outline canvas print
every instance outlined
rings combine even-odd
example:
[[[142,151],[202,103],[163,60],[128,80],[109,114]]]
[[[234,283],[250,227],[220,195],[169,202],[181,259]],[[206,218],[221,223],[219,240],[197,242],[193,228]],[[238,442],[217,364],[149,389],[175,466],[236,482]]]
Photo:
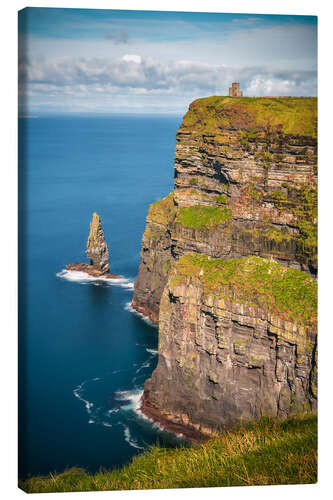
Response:
[[[317,477],[317,18],[313,16],[36,8],[19,11],[19,487],[27,492],[71,492],[76,491],[214,487],[316,483]]]

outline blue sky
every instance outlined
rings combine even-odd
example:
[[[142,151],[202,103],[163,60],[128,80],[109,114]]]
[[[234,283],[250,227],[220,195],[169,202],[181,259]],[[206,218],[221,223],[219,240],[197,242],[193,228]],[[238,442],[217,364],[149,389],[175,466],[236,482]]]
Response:
[[[317,94],[317,17],[299,16],[162,12],[76,9],[26,8],[19,15],[19,37],[20,113],[81,112],[104,113],[120,112],[149,113],[184,113],[191,101],[198,97],[213,95],[226,95],[232,81],[239,81],[246,96],[275,95],[313,96]]]

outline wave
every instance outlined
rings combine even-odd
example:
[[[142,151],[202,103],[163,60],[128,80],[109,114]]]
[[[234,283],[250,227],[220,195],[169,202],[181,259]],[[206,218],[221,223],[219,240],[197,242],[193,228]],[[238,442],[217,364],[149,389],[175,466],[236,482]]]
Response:
[[[156,325],[151,321],[149,317],[145,316],[144,314],[137,311],[132,307],[132,303],[131,302],[127,302],[124,307],[124,309],[134,314],[139,317],[144,321],[151,326],[155,328],[157,328],[157,325]]]
[[[127,410],[131,410],[135,411],[140,408],[140,401],[143,393],[143,389],[139,389],[135,388],[137,389],[127,390],[119,390],[115,392],[114,399],[115,399],[119,401],[125,401],[129,403],[125,405],[120,406],[122,409]]]
[[[115,413],[119,412],[119,408],[112,408],[114,409],[109,409],[107,412],[109,415],[113,413]]]
[[[134,281],[128,278],[123,277],[116,279],[103,276],[98,277],[94,277],[85,272],[72,270],[63,269],[63,270],[55,274],[57,277],[72,282],[77,282],[81,284],[87,284],[91,283],[98,286],[102,282],[111,285],[119,286],[127,289],[134,290]]]
[[[112,424],[108,423],[103,421],[102,424],[103,426],[108,427],[112,427]]]
[[[147,449],[145,444],[140,442],[140,437],[134,438],[131,434],[131,427],[133,420],[138,422],[141,420],[141,425],[148,426],[153,432],[160,433],[168,432],[164,427],[143,413],[141,409],[141,399],[144,391],[142,387],[135,387],[131,389],[119,390],[113,393],[113,400],[120,402],[113,408],[100,407],[96,404],[86,399],[84,391],[86,385],[104,379],[99,377],[94,377],[83,382],[76,387],[73,391],[74,396],[83,403],[88,414],[88,424],[94,424],[103,426],[110,429],[116,425],[122,426],[124,430],[124,439],[130,446],[139,450]],[[141,368],[144,368],[153,357],[152,354],[149,359],[142,364]],[[180,434],[176,434],[178,439],[184,440],[184,436]]]
[[[88,381],[84,381],[86,382],[82,382],[77,388],[76,387],[73,391],[74,396],[84,403],[86,409],[89,414],[91,413],[91,410],[94,405],[93,403],[87,400],[82,397],[81,392],[82,391],[84,386]]]
[[[138,445],[136,440],[132,438],[129,427],[124,424],[123,423],[124,431],[124,438],[127,443],[131,446],[137,449],[146,449],[143,447]]]
[[[135,372],[135,374],[137,374],[142,370],[145,368],[148,368],[151,364],[151,358],[150,358],[142,364]]]
[[[141,389],[133,389],[131,390],[120,390],[116,391],[114,398],[119,401],[128,401],[130,404],[120,406],[124,410],[131,410],[135,412],[137,416],[146,421],[150,423],[152,427],[161,431],[164,431],[164,428],[159,424],[149,417],[146,416],[141,410],[141,399],[144,391]]]
[[[135,410],[136,414],[143,420],[147,422],[151,425],[151,427],[155,429],[163,432],[167,432],[164,427],[155,421],[151,418],[145,415],[142,411],[140,407],[140,405],[138,405],[138,406]]]
[[[158,350],[149,348],[146,348],[146,351],[154,356],[156,356],[158,354]]]

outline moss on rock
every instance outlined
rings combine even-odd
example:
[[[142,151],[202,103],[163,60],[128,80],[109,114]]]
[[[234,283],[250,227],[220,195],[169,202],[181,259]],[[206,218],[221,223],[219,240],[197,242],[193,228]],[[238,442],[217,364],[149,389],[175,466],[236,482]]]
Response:
[[[170,285],[177,285],[187,282],[188,277],[199,279],[203,286],[206,294],[212,292],[216,295],[241,301],[258,306],[268,312],[278,315],[284,319],[310,327],[315,326],[317,315],[317,282],[307,274],[298,270],[285,267],[271,260],[254,256],[228,260],[212,258],[208,256],[199,254],[187,254],[181,258],[175,266],[175,275]]]
[[[181,223],[184,227],[191,227],[197,229],[208,228],[223,224],[228,221],[231,217],[231,212],[229,208],[222,206],[215,206],[196,205],[188,207],[180,207],[178,211],[176,221]]]

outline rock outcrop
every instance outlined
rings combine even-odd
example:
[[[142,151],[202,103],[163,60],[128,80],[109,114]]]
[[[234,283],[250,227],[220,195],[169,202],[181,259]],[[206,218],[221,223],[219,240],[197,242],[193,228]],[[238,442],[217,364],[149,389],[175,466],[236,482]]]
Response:
[[[86,253],[89,260],[90,258],[90,264],[82,263],[74,263],[66,265],[66,269],[87,273],[94,277],[101,277],[101,276],[109,278],[119,278],[121,276],[110,273],[109,256],[108,247],[104,235],[99,215],[94,212],[90,226],[90,230],[86,247]]]
[[[225,426],[266,415],[285,416],[301,410],[316,411],[316,330],[315,323],[317,256],[317,100],[313,98],[244,98],[213,97],[196,100],[190,107],[177,134],[174,192],[150,206],[142,242],[140,266],[133,297],[133,307],[159,324],[159,363],[150,380],[146,382],[142,406],[144,412],[163,423],[172,430],[192,436],[210,435]],[[228,267],[239,266],[244,271],[235,288],[232,281],[223,279],[219,270],[223,262]],[[199,267],[189,265],[193,272],[185,276],[183,272],[188,254],[203,259]],[[216,282],[205,283],[205,263],[209,263]],[[281,301],[285,293],[293,299],[292,312]],[[271,273],[277,278],[278,288],[267,279]],[[271,291],[256,294],[264,282]]]
[[[92,220],[90,224],[90,231],[88,239],[86,246],[86,251],[87,257],[90,261],[91,265],[103,273],[107,273],[110,269],[109,262],[109,256],[107,243],[106,243],[99,215],[94,212]]]

